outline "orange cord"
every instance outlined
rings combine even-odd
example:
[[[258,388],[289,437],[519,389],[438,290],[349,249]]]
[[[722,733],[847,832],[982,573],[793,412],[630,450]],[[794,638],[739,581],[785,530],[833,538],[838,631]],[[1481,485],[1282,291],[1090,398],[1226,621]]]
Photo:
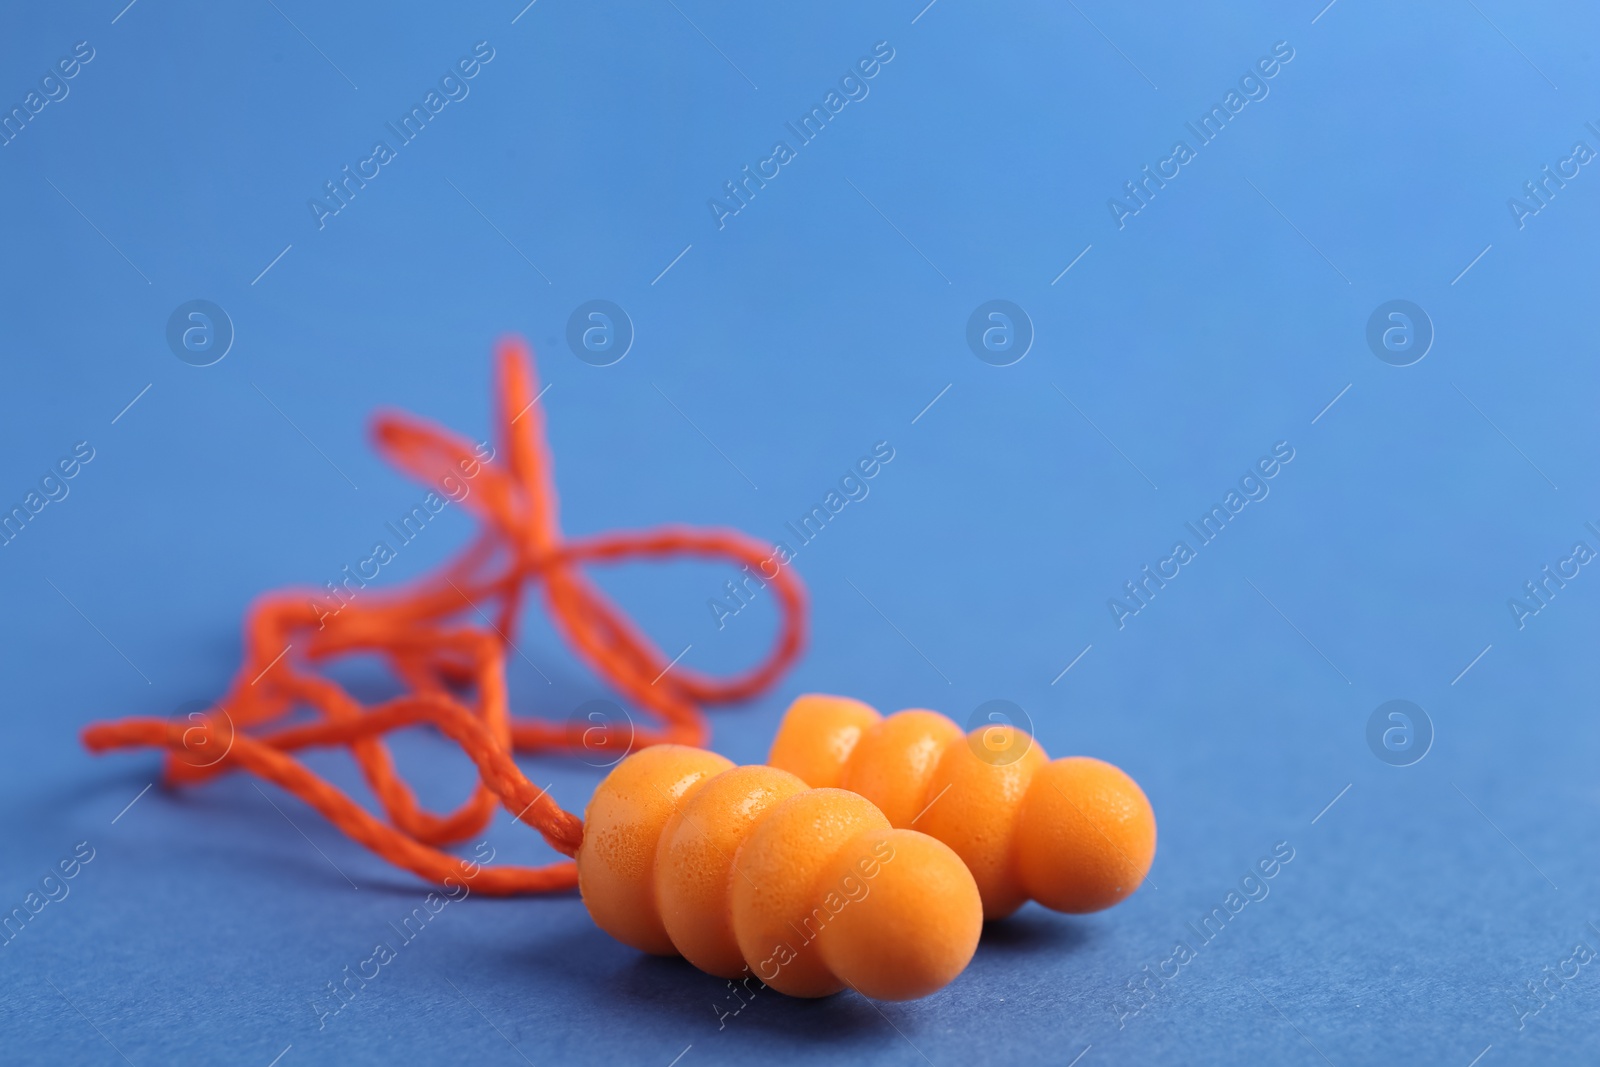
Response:
[[[507,338],[499,345],[499,455],[486,463],[463,437],[403,413],[380,414],[372,428],[376,446],[395,466],[430,485],[467,475],[474,487],[460,502],[484,524],[476,540],[439,570],[398,589],[345,601],[335,613],[317,608],[314,591],[285,589],[255,602],[245,620],[245,657],[227,693],[195,723],[136,717],[87,726],[81,738],[91,752],[137,747],[165,748],[164,781],[188,785],[234,769],[252,772],[301,798],[355,840],[392,863],[437,884],[454,877],[489,895],[553,892],[576,886],[576,866],[568,860],[539,867],[480,868],[438,849],[481,832],[501,804],[569,858],[582,842],[583,823],[534,786],[511,759],[512,751],[584,751],[596,727],[586,722],[511,718],[503,669],[528,583],[539,583],[556,626],[586,662],[624,698],[652,713],[660,724],[632,730],[630,743],[704,745],[709,732],[700,706],[748,699],[767,688],[797,657],[804,638],[805,600],[801,583],[786,566],[766,577],[773,548],[734,530],[676,527],[566,539],[559,529],[551,463],[529,350],[520,340]],[[588,564],[675,556],[723,559],[757,568],[772,588],[782,617],[777,641],[760,665],[731,679],[718,679],[674,666],[580,570]],[[383,734],[418,725],[430,725],[459,744],[477,767],[482,779],[467,802],[444,816],[424,810],[395,768]],[[411,692],[369,708],[309,665],[351,654],[379,654]],[[292,755],[300,748],[348,746],[388,820],[381,820]],[[298,709],[311,708],[317,719],[249,733]],[[488,627],[473,627],[458,616],[480,616]]]

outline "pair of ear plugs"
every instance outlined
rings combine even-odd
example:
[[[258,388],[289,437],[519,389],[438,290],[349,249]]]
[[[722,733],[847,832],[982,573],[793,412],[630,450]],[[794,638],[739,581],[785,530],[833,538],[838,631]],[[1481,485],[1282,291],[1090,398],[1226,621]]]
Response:
[[[961,974],[975,952],[984,921],[1005,918],[1031,898],[1053,910],[1080,914],[1108,908],[1136,890],[1152,863],[1157,832],[1151,806],[1139,786],[1116,766],[1083,756],[1050,761],[1036,741],[1014,726],[984,726],[967,734],[946,716],[920,709],[882,716],[866,704],[843,697],[812,695],[800,697],[787,712],[765,766],[736,766],[715,752],[661,744],[626,757],[600,784],[587,807],[584,839],[576,857],[580,890],[593,921],[615,938],[647,953],[682,956],[702,970],[729,979],[751,974],[783,994],[818,998],[848,988],[877,999],[907,1000],[933,993]]]
[[[1156,827],[1145,795],[1122,771],[1090,758],[1049,761],[1026,732],[990,725],[970,734],[931,711],[905,711],[885,718],[857,700],[804,696],[789,710],[766,766],[737,768],[717,754],[662,742],[704,740],[702,705],[749,698],[767,688],[799,654],[805,630],[804,590],[790,567],[771,580],[782,619],[776,644],[762,664],[726,681],[678,669],[582,573],[591,564],[689,555],[751,565],[769,557],[772,547],[731,531],[676,527],[569,539],[562,533],[535,377],[525,345],[509,338],[500,351],[500,457],[484,460],[481,446],[416,418],[390,414],[374,425],[379,446],[401,469],[435,487],[476,478],[462,505],[484,523],[478,539],[444,568],[399,589],[333,604],[294,590],[267,596],[247,616],[244,659],[227,694],[187,723],[139,716],[87,726],[82,739],[91,752],[152,746],[169,752],[165,779],[176,785],[239,770],[256,775],[299,798],[376,855],[435,884],[456,881],[486,895],[562,892],[578,884],[596,924],[637,949],[684,956],[702,969],[731,978],[752,974],[784,994],[819,997],[850,986],[871,997],[907,1000],[944,987],[970,962],[985,918],[1002,918],[1031,898],[1059,911],[1086,912],[1110,906],[1136,889],[1153,859]],[[574,723],[511,717],[504,668],[524,596],[539,584],[558,628],[612,688],[660,720],[635,738],[648,746],[618,764],[589,804],[587,827],[521,774],[513,752],[586,750],[591,732]],[[482,779],[468,803],[445,815],[425,811],[397,772],[383,738],[388,732],[431,725],[461,746]],[[483,868],[440,850],[483,829],[499,803],[572,862]],[[402,695],[369,706],[311,664],[357,654],[383,657],[403,684]],[[298,758],[301,750],[348,746],[382,812],[374,813]],[[489,622],[485,629],[462,622],[469,608]]]

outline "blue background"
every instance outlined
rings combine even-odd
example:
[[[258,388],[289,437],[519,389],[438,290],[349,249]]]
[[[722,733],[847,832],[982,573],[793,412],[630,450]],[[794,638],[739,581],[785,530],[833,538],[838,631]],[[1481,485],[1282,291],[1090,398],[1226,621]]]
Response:
[[[1586,966],[1530,1018],[1511,1001],[1600,934],[1595,637],[1600,580],[1586,567],[1520,630],[1507,601],[1600,523],[1593,312],[1600,173],[1588,165],[1520,230],[1506,202],[1600,123],[1595,12],[1537,13],[1503,1],[1235,3],[1192,12],[1114,4],[816,3],[785,11],[695,1],[344,6],[114,2],[12,6],[0,33],[0,101],[8,111],[81,39],[96,56],[0,155],[5,250],[0,260],[0,500],[9,510],[79,440],[96,456],[0,555],[2,907],[11,909],[81,840],[96,857],[0,954],[0,1060],[23,1063],[516,1062],[1039,1062],[1122,1063],[1539,1063],[1593,1046],[1600,975]],[[241,612],[262,589],[332,580],[422,496],[366,447],[369,412],[393,405],[487,436],[491,344],[519,331],[538,349],[564,519],[571,534],[683,521],[778,537],[880,439],[896,458],[795,562],[812,595],[814,635],[801,665],[760,701],[714,714],[716,748],[758,762],[789,699],[813,689],[965,716],[993,697],[1020,703],[1049,751],[1115,760],[1145,786],[1161,825],[1151,883],[1110,913],[1068,918],[1032,906],[987,933],[970,968],[941,994],[908,1005],[759,996],[735,1015],[725,985],[679,962],[642,958],[594,929],[575,896],[454,904],[320,1032],[310,1003],[419,902],[424,889],[348,842],[297,801],[238,777],[179,794],[153,788],[154,754],[85,755],[76,732],[95,718],[165,713],[221,693],[238,661]],[[707,603],[730,573],[678,564],[599,574],[670,655],[724,673],[758,659],[774,629],[770,599],[716,628]],[[1280,440],[1295,456],[1228,528],[1120,630],[1107,604]],[[706,204],[882,40],[895,51],[869,88],[720,230]],[[495,59],[323,229],[306,205],[481,40]],[[1106,204],[1282,40],[1295,58],[1121,230]],[[1296,857],[1146,1008],[1119,1022],[1118,998],[1281,840]],[[511,673],[516,711],[559,717],[605,692],[531,613]],[[597,369],[567,348],[567,316],[595,297],[622,305],[638,335],[625,360]],[[196,369],[167,348],[168,315],[196,297],[224,307],[238,335],[225,360]],[[432,806],[454,805],[475,779],[452,745],[416,731],[397,741],[403,768]],[[1373,309],[1398,297],[1425,308],[1437,336],[1421,363],[1391,367],[1364,340]],[[988,366],[966,344],[968,315],[996,297],[1022,306],[1037,337],[1020,363]],[[1367,718],[1391,698],[1422,706],[1437,735],[1425,759],[1398,769],[1368,749]],[[457,507],[385,569],[385,582],[421,574],[464,544],[472,527]],[[602,772],[575,761],[525,759],[529,774],[578,811]],[[502,815],[486,835],[501,860],[543,862],[550,852]],[[350,785],[350,766],[332,753],[313,764]]]

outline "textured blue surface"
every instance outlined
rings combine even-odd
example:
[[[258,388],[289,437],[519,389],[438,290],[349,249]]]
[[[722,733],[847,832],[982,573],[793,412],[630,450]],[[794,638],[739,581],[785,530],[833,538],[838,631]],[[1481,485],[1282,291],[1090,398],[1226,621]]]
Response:
[[[17,907],[81,841],[92,857],[0,951],[0,1058],[9,1063],[519,1063],[1041,1062],[1116,1063],[1537,1063],[1591,1056],[1600,998],[1595,715],[1600,578],[1585,565],[1519,614],[1508,602],[1600,536],[1594,320],[1600,167],[1563,161],[1600,146],[1596,13],[1539,14],[1502,1],[1246,3],[1180,13],[1111,3],[810,5],[785,13],[698,1],[317,7],[297,0],[17,6],[0,18],[0,106],[37,108],[1,148],[0,502],[9,510],[81,441],[93,454],[0,552],[2,907]],[[386,404],[487,434],[489,345],[510,330],[539,348],[564,518],[573,533],[685,520],[778,537],[879,440],[896,458],[796,561],[814,601],[814,638],[801,665],[767,698],[715,715],[717,748],[756,762],[793,694],[816,689],[965,716],[991,697],[1021,703],[1047,749],[1118,761],[1147,788],[1161,825],[1151,883],[1111,913],[1074,919],[1030,907],[987,933],[971,968],[943,993],[909,1005],[760,996],[737,1012],[722,981],[621,948],[591,926],[576,898],[454,902],[321,1029],[311,1003],[421,901],[420,886],[354,847],[293,799],[239,777],[179,795],[152,788],[153,755],[85,756],[75,735],[92,718],[168,712],[219,693],[237,663],[240,613],[261,589],[333,579],[421,496],[365,447],[366,416]],[[774,627],[768,602],[716,627],[707,604],[729,574],[687,565],[620,569],[600,577],[660,642],[699,669],[731,671],[756,659]],[[604,693],[533,615],[511,672],[517,710],[559,716]],[[622,362],[596,368],[567,348],[567,317],[592,298],[624,307],[637,336]],[[224,360],[195,368],[168,349],[168,316],[195,298],[221,305],[237,334]],[[968,315],[993,298],[1021,306],[1037,335],[1023,360],[996,368],[967,347]],[[1394,298],[1419,304],[1437,334],[1421,362],[1394,367],[1367,346],[1368,317]],[[1436,736],[1420,763],[1389,766],[1368,746],[1368,717],[1396,698],[1424,708]],[[418,733],[398,742],[403,767],[435,807],[465,795],[472,770],[446,742]],[[1207,943],[1189,929],[1282,841],[1294,858]],[[1277,446],[1294,454],[1208,545],[1187,530]],[[493,54],[408,144],[387,130],[481,42]],[[875,48],[892,55],[808,144],[787,130]],[[457,508],[404,550],[385,580],[419,574],[457,549],[471,529]],[[307,204],[382,139],[394,153],[336,214]],[[1134,615],[1107,605],[1184,539],[1195,554]],[[1280,57],[1210,144],[1189,130],[1277,45]],[[600,773],[569,761],[526,760],[529,773],[579,809]],[[500,859],[537,862],[550,853],[502,816],[486,836]],[[775,173],[736,214],[707,206],[746,165]],[[1147,165],[1171,176],[1144,204],[1107,205]],[[93,58],[38,88],[80,41]]]

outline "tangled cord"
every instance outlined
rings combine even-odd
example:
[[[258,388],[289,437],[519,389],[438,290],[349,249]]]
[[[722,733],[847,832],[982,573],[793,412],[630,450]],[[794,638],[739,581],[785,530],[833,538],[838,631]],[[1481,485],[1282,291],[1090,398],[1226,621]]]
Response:
[[[231,770],[244,769],[293,793],[358,842],[396,865],[437,884],[454,877],[489,895],[553,892],[576,886],[576,866],[569,860],[536,867],[479,868],[439,849],[479,833],[501,804],[569,858],[582,842],[583,823],[530,782],[512,759],[512,752],[572,752],[613,745],[614,727],[510,716],[504,668],[528,586],[538,583],[558,630],[602,680],[659,721],[632,732],[632,744],[704,744],[709,734],[701,706],[747,699],[768,687],[797,657],[804,638],[805,598],[799,581],[786,566],[767,573],[773,547],[733,530],[674,527],[566,539],[560,532],[550,458],[529,350],[519,339],[506,339],[498,352],[500,454],[486,463],[463,437],[404,413],[379,414],[372,429],[376,447],[398,468],[430,485],[464,473],[477,484],[460,502],[483,523],[476,540],[437,571],[399,588],[326,612],[303,590],[283,590],[260,597],[246,617],[244,659],[225,696],[189,722],[137,717],[87,726],[81,738],[91,752],[138,747],[164,748],[163,777],[168,785],[194,784]],[[764,661],[744,673],[724,681],[676,666],[583,574],[584,565],[676,556],[721,559],[755,567],[773,588],[781,614],[779,635]],[[425,811],[396,769],[383,736],[394,729],[430,725],[460,745],[481,774],[471,797],[447,815]],[[310,665],[356,654],[377,654],[410,692],[369,707]],[[379,818],[295,757],[301,749],[347,745],[388,821]],[[317,718],[263,729],[303,707]],[[470,613],[484,619],[487,629],[461,622]]]

